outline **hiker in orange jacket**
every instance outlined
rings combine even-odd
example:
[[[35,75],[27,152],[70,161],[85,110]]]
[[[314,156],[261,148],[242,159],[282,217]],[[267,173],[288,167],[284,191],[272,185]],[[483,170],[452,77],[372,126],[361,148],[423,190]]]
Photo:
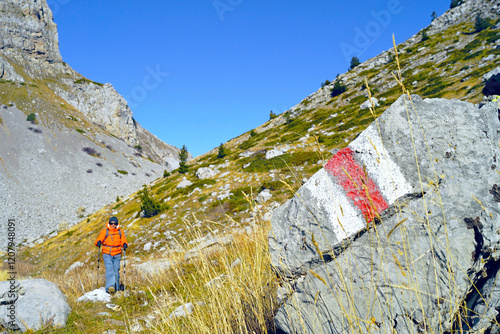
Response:
[[[119,276],[120,264],[122,249],[125,250],[128,248],[128,244],[124,234],[120,227],[117,217],[112,216],[107,225],[100,233],[94,244],[98,247],[103,247],[102,253],[106,269],[106,281],[105,288],[107,293],[113,294],[120,289],[120,283]]]

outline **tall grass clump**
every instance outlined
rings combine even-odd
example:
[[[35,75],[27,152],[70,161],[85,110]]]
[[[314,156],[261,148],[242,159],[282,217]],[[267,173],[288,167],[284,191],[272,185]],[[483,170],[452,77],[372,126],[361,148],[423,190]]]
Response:
[[[252,234],[238,233],[233,235],[234,240],[229,246],[225,247],[220,246],[211,251],[201,252],[199,257],[187,262],[182,261],[173,267],[171,281],[163,288],[179,301],[166,310],[160,302],[156,306],[161,315],[161,319],[151,332],[158,333],[274,333],[273,316],[277,304],[276,297],[276,277],[271,268],[267,242],[268,226],[256,225]],[[194,312],[187,317],[169,319],[170,314],[175,308],[189,302],[194,304]],[[201,238],[200,232],[194,232],[196,237]]]

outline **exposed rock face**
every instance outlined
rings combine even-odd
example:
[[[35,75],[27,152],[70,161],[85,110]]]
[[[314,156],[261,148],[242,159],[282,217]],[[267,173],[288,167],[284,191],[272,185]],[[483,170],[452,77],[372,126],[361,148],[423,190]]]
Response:
[[[22,83],[24,82],[24,78],[17,73],[16,74],[15,70],[11,64],[4,59],[0,57],[0,79],[7,81],[12,81],[16,83]]]
[[[45,0],[3,0],[0,4],[0,10],[2,14],[0,17],[0,50],[7,55],[17,55],[19,51],[27,55],[53,63],[63,62],[59,52],[57,26],[53,21],[52,13]]]
[[[0,282],[0,325],[10,329],[17,329],[13,326],[8,323],[13,320],[15,326],[25,333],[28,329],[38,331],[50,322],[57,327],[64,327],[71,309],[64,295],[55,284],[43,279],[33,279],[18,282],[12,288],[9,281]],[[9,309],[13,304],[16,310],[12,313]],[[16,315],[14,320],[9,317],[10,314]],[[11,289],[16,293],[11,293]]]
[[[273,264],[279,273],[291,281],[284,287],[286,298],[276,317],[276,325],[285,332],[330,333],[364,332],[383,333],[450,332],[460,330],[495,332],[500,330],[495,320],[499,314],[500,296],[495,286],[500,271],[500,194],[498,170],[500,127],[496,103],[488,103],[479,109],[471,104],[455,100],[410,98],[402,96],[374,123],[346,148],[340,151],[300,189],[294,198],[274,212],[269,240]],[[463,313],[462,305],[467,305],[469,312]]]
[[[178,149],[159,140],[141,127],[132,117],[132,112],[124,98],[118,94],[111,84],[99,84],[85,78],[63,62],[59,52],[57,27],[53,20],[52,13],[45,0],[7,0],[0,3],[0,8],[4,14],[0,18],[0,78],[17,82],[24,82],[25,78],[15,72],[9,62],[15,63],[22,68],[26,75],[34,79],[48,79],[48,85],[53,91],[86,116],[91,121],[101,126],[110,133],[123,140],[131,146],[139,146],[155,161],[159,163],[167,163],[167,170],[175,169],[175,162],[178,158]]]
[[[16,219],[16,238],[18,243],[24,240],[32,241],[41,235],[48,234],[59,228],[66,228],[78,222],[104,205],[114,201],[118,195],[123,196],[134,192],[144,184],[150,183],[163,173],[164,167],[142,156],[135,150],[122,141],[108,135],[104,131],[87,136],[58,124],[32,124],[26,121],[26,115],[15,107],[0,106],[0,117],[3,123],[0,127],[0,219],[0,228],[6,229],[8,219]],[[7,238],[1,237],[0,242],[2,248]]]

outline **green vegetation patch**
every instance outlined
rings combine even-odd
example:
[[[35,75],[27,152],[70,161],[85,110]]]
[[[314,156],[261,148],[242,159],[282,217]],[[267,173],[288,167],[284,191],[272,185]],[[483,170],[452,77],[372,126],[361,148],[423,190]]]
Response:
[[[249,138],[244,142],[238,146],[238,149],[243,150],[247,150],[254,146],[260,141],[264,138],[266,137],[270,130],[268,130],[260,133],[256,133],[252,136],[251,134]]]
[[[314,152],[296,152],[291,154],[287,153],[280,156],[269,159],[265,159],[265,153],[260,153],[253,156],[249,158],[241,159],[239,163],[245,164],[251,161],[249,166],[243,170],[246,172],[258,173],[259,172],[267,172],[273,169],[281,169],[287,167],[296,166],[300,166],[307,162],[314,163],[320,160],[318,153]]]
[[[128,175],[128,172],[123,170],[117,170],[117,172],[123,175]]]
[[[207,179],[203,180],[200,180],[196,182],[185,188],[175,191],[172,195],[172,197],[175,197],[179,195],[186,195],[193,191],[194,189],[203,187],[206,185],[213,185],[217,183],[217,181],[213,179]]]
[[[91,83],[102,87],[103,85],[104,84],[100,83],[84,78],[80,78],[82,79],[75,80],[74,83],[76,84],[80,84]]]

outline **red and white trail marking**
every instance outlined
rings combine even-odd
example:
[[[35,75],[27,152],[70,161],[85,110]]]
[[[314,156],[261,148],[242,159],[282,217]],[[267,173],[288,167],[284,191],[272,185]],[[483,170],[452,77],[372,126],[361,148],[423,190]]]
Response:
[[[331,225],[339,241],[348,237],[366,226],[366,222],[372,219],[396,201],[396,199],[412,191],[412,187],[402,173],[400,168],[391,158],[383,146],[382,141],[375,126],[370,126],[347,147],[341,150],[326,164],[324,168],[314,175],[304,186],[310,190],[311,194],[327,213]]]

